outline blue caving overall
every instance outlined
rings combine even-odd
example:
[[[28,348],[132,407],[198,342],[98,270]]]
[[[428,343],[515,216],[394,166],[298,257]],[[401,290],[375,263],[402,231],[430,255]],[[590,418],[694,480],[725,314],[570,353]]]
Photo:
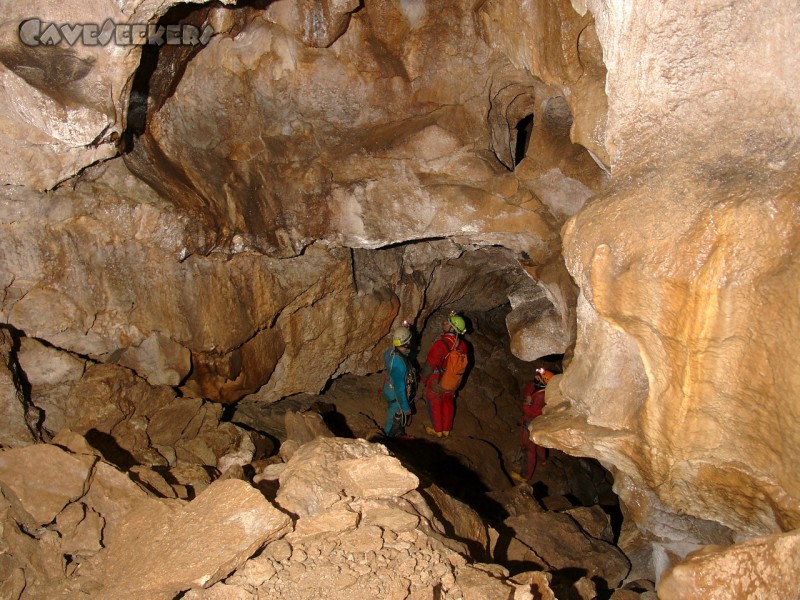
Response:
[[[409,400],[407,396],[406,382],[409,369],[409,364],[406,358],[394,348],[388,348],[384,354],[384,361],[387,370],[386,377],[382,392],[387,404],[387,414],[384,434],[388,437],[396,437],[404,434],[405,422],[405,417],[404,413],[410,411]]]

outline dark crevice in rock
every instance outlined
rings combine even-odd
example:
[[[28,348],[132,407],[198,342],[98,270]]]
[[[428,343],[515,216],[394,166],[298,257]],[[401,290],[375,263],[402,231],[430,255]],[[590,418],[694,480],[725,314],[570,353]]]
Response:
[[[43,427],[44,417],[44,412],[32,403],[32,389],[24,371],[19,364],[18,355],[20,350],[21,338],[24,337],[24,333],[7,324],[0,324],[0,356],[9,372],[16,392],[15,396],[20,405],[24,418],[24,423],[32,437],[32,441],[41,442],[46,441],[47,434]],[[3,426],[11,426],[11,423],[4,423]]]
[[[141,53],[140,62],[132,81],[130,90],[126,126],[120,141],[121,149],[125,154],[132,150],[136,139],[146,131],[148,114],[160,109],[166,101],[175,91],[189,62],[205,47],[202,43],[185,45],[159,44],[144,44]],[[201,6],[187,3],[174,5],[155,23],[155,27],[164,27],[168,25],[192,25],[200,29],[207,23],[212,4]]]
[[[523,160],[527,153],[529,143],[534,123],[534,115],[530,114],[520,120],[515,128],[516,133],[515,140],[514,163],[515,167]]]
[[[102,455],[103,459],[124,471],[127,471],[140,463],[132,454],[119,445],[116,439],[109,433],[93,428],[85,432],[84,436],[89,445],[96,450]]]

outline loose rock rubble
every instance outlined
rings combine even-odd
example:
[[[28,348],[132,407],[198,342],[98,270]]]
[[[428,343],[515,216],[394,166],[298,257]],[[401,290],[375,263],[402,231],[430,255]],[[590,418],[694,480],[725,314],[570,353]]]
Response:
[[[267,546],[224,581],[206,590],[191,590],[186,598],[281,598],[293,600],[321,597],[336,599],[375,598],[451,599],[512,597],[531,598],[530,585],[513,583],[506,570],[496,565],[491,569],[470,563],[466,546],[447,538],[440,522],[436,520],[420,494],[415,491],[417,480],[388,455],[384,447],[357,440],[319,438],[302,447],[281,473],[277,503],[300,513],[293,532]],[[318,473],[323,477],[314,484],[308,473]],[[299,484],[305,493],[301,499],[296,493]],[[362,483],[358,487],[351,484],[356,478]]]
[[[472,564],[465,544],[450,540],[416,488],[418,480],[381,446],[360,440],[321,437],[303,446],[281,470],[278,496],[274,505],[246,481],[226,479],[214,481],[191,502],[154,497],[149,490],[95,455],[71,452],[49,443],[0,452],[0,482],[3,492],[3,558],[4,588],[8,598],[128,597],[171,598],[185,591],[188,598],[404,598],[494,598],[498,589],[507,597],[530,598],[530,585],[512,581],[503,567]],[[41,470],[38,460],[45,460],[54,473],[45,481],[24,475]],[[73,433],[69,441],[80,451],[81,438]],[[316,471],[324,476],[314,484],[306,475]]]
[[[627,578],[631,564],[611,542],[614,535],[608,515],[597,506],[575,507],[556,495],[542,499],[557,511],[545,509],[523,485],[492,493],[493,500],[508,516],[502,521],[486,519],[436,485],[410,472],[384,444],[327,435],[309,435],[321,425],[309,414],[286,413],[287,428],[303,439],[285,462],[278,454],[208,478],[208,484],[189,500],[171,494],[173,478],[165,470],[161,491],[137,469],[122,470],[109,462],[79,434],[65,429],[52,442],[0,451],[0,593],[12,600],[57,600],[122,598],[253,599],[304,600],[308,598],[427,600],[563,599],[590,600],[604,595],[615,600],[655,600],[654,582]],[[789,592],[796,536],[787,535],[723,549],[709,548],[666,572],[660,589],[671,598],[702,597],[702,581],[715,581],[717,569],[724,569],[737,589],[743,589],[754,564],[772,565],[755,586],[754,598],[770,598],[777,589]]]

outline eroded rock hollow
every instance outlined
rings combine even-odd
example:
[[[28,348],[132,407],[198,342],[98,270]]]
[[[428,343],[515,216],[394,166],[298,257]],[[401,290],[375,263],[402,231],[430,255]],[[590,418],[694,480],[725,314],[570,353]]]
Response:
[[[800,444],[798,205],[798,8],[793,1],[600,1],[292,0],[202,3],[38,0],[24,4],[2,1],[0,188],[0,470],[3,592],[8,598],[100,597],[631,598],[797,598],[800,476],[794,464]],[[467,318],[473,365],[459,394],[452,439],[425,438],[425,401],[420,395],[406,445],[372,439],[386,408],[377,396],[392,328],[407,320],[423,355],[451,310]],[[512,481],[522,391],[539,365],[556,367],[544,412],[526,433],[552,451],[537,488]]]

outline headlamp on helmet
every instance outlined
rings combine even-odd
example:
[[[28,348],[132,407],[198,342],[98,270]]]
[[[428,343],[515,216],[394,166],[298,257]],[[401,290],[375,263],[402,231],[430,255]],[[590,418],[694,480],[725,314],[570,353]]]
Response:
[[[536,369],[534,377],[534,380],[538,388],[543,388],[547,385],[554,375],[554,373],[544,368],[541,367]]]
[[[398,347],[406,346],[410,343],[412,336],[411,332],[409,328],[404,326],[400,326],[395,329],[393,333],[393,346]]]
[[[448,318],[448,321],[450,325],[457,334],[462,335],[466,332],[466,323],[463,317],[455,313],[451,313]]]

